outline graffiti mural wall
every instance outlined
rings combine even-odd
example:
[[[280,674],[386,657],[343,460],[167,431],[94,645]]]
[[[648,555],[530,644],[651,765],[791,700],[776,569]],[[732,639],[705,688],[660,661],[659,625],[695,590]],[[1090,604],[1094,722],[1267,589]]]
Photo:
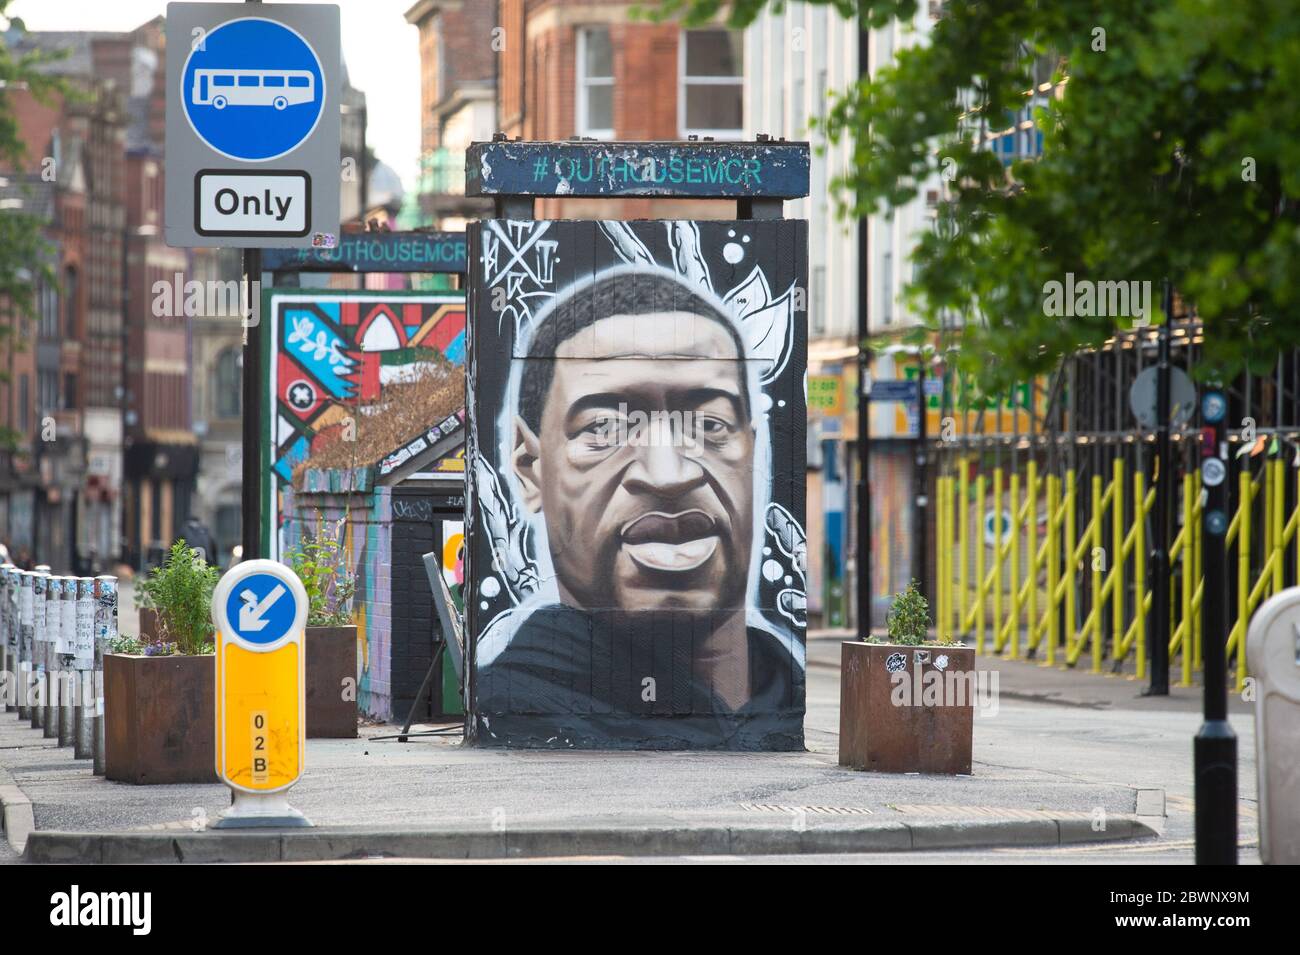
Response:
[[[267,290],[263,294],[263,315],[269,316],[269,420],[263,421],[267,442],[264,496],[279,532],[271,535],[271,556],[279,555],[284,545],[282,489],[291,481],[293,469],[307,458],[320,441],[333,439],[339,430],[347,427],[358,406],[376,403],[388,385],[412,378],[434,354],[461,366],[465,356],[465,307],[460,293]],[[436,464],[434,471],[463,473],[464,459],[458,454]]]
[[[281,530],[284,548],[296,547],[311,539],[339,539],[357,580],[353,608],[358,640],[357,699],[359,712],[373,719],[393,720],[392,651],[392,551],[393,520],[391,488],[381,487],[351,494],[329,494],[298,491],[287,485],[282,492],[285,517]]]
[[[471,228],[466,563],[467,632],[473,651],[474,732],[480,744],[565,747],[795,749],[803,748],[806,537],[804,531],[806,304],[806,222],[758,221],[487,221]]]

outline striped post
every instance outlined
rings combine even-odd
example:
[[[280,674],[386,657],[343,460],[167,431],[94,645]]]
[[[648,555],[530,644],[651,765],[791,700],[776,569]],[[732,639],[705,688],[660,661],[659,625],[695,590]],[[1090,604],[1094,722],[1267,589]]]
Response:
[[[78,759],[93,759],[94,722],[93,673],[95,657],[93,579],[88,577],[78,577],[76,583],[74,618],[75,635],[74,666],[76,672],[73,703],[74,709],[74,757]]]
[[[18,688],[21,694],[19,698],[18,713],[20,720],[30,721],[32,714],[31,691],[35,657],[32,608],[34,573],[26,571],[18,571],[18,621],[20,670]]]
[[[59,631],[60,681],[58,688],[58,714],[57,735],[59,747],[73,745],[74,734],[75,674],[74,658],[76,645],[75,614],[76,590],[76,578],[71,576],[60,577],[61,585],[58,604],[60,625]]]
[[[47,695],[47,663],[48,645],[45,620],[49,569],[47,565],[39,565],[32,573],[33,662],[34,669],[30,707],[30,724],[32,729],[42,729],[45,721],[45,702]]]
[[[59,683],[61,670],[59,652],[61,641],[61,625],[60,606],[63,578],[52,574],[47,580],[45,629],[46,639],[46,671],[43,730],[45,739],[57,739],[59,722]]]
[[[95,654],[94,679],[95,706],[93,760],[93,771],[95,775],[105,775],[105,735],[103,662],[104,654],[110,652],[112,641],[118,636],[118,595],[116,578],[108,575],[102,575],[94,579],[94,608]]]
[[[14,616],[11,610],[11,596],[14,590],[13,583],[16,578],[17,568],[12,564],[7,562],[0,566],[0,667],[4,672],[12,675],[10,679],[21,678],[21,668],[18,645],[17,628],[12,625]],[[12,712],[20,710],[16,693],[12,698],[7,695],[5,701],[5,711]]]

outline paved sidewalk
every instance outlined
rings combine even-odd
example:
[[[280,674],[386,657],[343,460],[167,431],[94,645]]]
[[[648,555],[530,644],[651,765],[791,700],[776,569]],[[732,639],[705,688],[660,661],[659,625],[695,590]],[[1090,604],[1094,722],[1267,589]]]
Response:
[[[33,854],[45,858],[200,860],[236,850],[257,858],[537,855],[784,852],[854,852],[1006,845],[1056,846],[1077,840],[1126,839],[1156,831],[1187,860],[1191,823],[1191,738],[1200,720],[1184,700],[1144,701],[1132,681],[1050,670],[1031,663],[981,659],[981,665],[998,668],[1002,698],[997,713],[975,720],[975,769],[971,777],[903,776],[849,771],[837,765],[839,636],[815,635],[809,642],[807,752],[778,754],[501,751],[463,747],[450,738],[373,741],[393,728],[366,728],[357,740],[309,740],[306,773],[290,800],[327,833],[257,836],[202,831],[230,802],[223,785],[136,786],[107,782],[9,714],[0,714],[0,761],[35,808]],[[1241,837],[1249,856],[1255,837],[1252,719],[1235,715],[1241,758]],[[54,837],[54,832],[117,833],[112,839]]]
[[[957,779],[856,773],[838,767],[832,754],[511,752],[466,748],[443,739],[375,742],[368,738],[309,741],[307,774],[292,792],[292,803],[330,834],[309,839],[295,833],[289,841],[240,833],[236,846],[223,831],[219,851],[195,836],[229,804],[223,785],[133,786],[91,778],[88,765],[11,720],[0,716],[0,755],[35,805],[39,831],[138,833],[134,840],[56,839],[40,845],[39,859],[54,860],[172,861],[176,858],[238,860],[386,854],[467,857],[620,852],[742,853],[746,851],[874,851],[1004,845],[1046,845],[1152,835],[1134,824],[1139,792],[1131,787],[1055,780],[1034,772],[995,770]],[[1108,826],[1098,833],[1092,822],[1104,815]]]

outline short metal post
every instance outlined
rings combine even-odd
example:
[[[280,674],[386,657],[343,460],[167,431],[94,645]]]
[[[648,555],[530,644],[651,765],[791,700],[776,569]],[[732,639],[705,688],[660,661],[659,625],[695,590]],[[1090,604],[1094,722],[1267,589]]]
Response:
[[[75,612],[77,577],[65,576],[62,581],[59,603],[60,631],[59,652],[60,673],[63,678],[58,688],[58,709],[57,738],[59,747],[72,746],[74,735],[74,707],[76,700],[76,672],[74,662],[74,655],[76,643]]]
[[[33,729],[42,729],[45,722],[45,701],[48,690],[47,681],[47,666],[48,644],[46,628],[46,606],[49,577],[49,568],[45,565],[39,565],[32,573],[33,660],[34,675],[30,708],[30,724]]]
[[[93,753],[93,774],[104,775],[106,770],[106,750],[104,708],[104,655],[110,651],[112,642],[118,636],[118,598],[116,577],[102,575],[94,579],[94,620],[95,632],[94,703],[95,707]]]
[[[19,670],[17,674],[18,710],[19,719],[30,721],[32,714],[32,704],[31,697],[34,650],[32,606],[34,573],[26,571],[18,571],[18,598]]]
[[[61,641],[60,601],[63,585],[63,577],[52,575],[47,578],[45,613],[45,661],[44,712],[43,726],[44,738],[58,739],[60,672],[59,650]]]
[[[93,759],[94,721],[94,693],[93,672],[95,659],[93,578],[79,577],[76,581],[75,614],[75,643],[76,693],[73,700],[74,712],[74,759]]]
[[[46,579],[45,632],[44,662],[45,674],[44,699],[43,703],[44,715],[42,726],[45,738],[57,739],[57,690],[59,665],[57,651],[60,627],[58,600],[62,584],[59,575],[49,574]]]
[[[3,662],[4,670],[21,679],[21,667],[18,643],[17,628],[13,625],[12,598],[17,572],[16,566],[7,562],[0,566],[0,648],[3,648]],[[19,711],[21,718],[21,710],[16,695],[12,700],[7,698],[4,709],[8,712]]]

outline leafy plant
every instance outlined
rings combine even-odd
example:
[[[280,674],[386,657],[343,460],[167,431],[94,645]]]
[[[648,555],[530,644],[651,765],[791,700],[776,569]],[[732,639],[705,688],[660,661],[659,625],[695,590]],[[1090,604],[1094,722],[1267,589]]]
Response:
[[[174,644],[178,653],[185,655],[195,655],[209,652],[214,638],[211,616],[212,594],[219,577],[219,571],[210,565],[181,538],[172,547],[163,564],[153,569],[148,579],[141,584],[138,591],[140,606],[157,610],[160,632],[156,644]]]
[[[895,59],[831,95],[825,117],[813,124],[819,136],[851,147],[850,167],[833,182],[844,213],[857,216],[899,206],[930,191],[943,195],[938,214],[941,231],[925,233],[912,256],[911,302],[934,328],[958,322],[953,358],[990,396],[1055,368],[1063,356],[1101,344],[1137,316],[1056,314],[1044,307],[1049,285],[1071,275],[1096,282],[1150,282],[1150,323],[1165,321],[1160,295],[1166,277],[1176,292],[1175,314],[1194,308],[1204,327],[1196,365],[1207,376],[1228,380],[1241,369],[1270,370],[1281,352],[1300,345],[1300,324],[1293,319],[1300,296],[1300,87],[1295,82],[1295,5],[1252,0],[1054,0],[1042,4],[946,0],[922,44],[904,43]],[[744,29],[765,9],[781,10],[780,0],[657,0],[648,12],[699,26],[725,15],[728,26]],[[906,34],[921,5],[917,0],[809,0],[878,29],[893,21]],[[1024,121],[1030,108],[1043,140],[1042,154],[1007,166],[988,141]]]
[[[111,639],[108,644],[108,652],[113,654],[142,655],[146,644],[137,637],[126,635],[120,635]]]
[[[930,622],[929,603],[920,591],[918,581],[912,580],[903,592],[896,595],[887,616],[888,637],[891,643],[910,646],[921,645],[927,640]]]
[[[333,533],[307,540],[290,550],[287,555],[290,565],[302,582],[307,593],[309,604],[307,626],[344,626],[352,624],[352,602],[355,592],[355,576],[347,566],[342,544],[343,520],[335,525]]]
[[[109,641],[108,652],[116,654],[151,656],[170,656],[179,654],[179,648],[176,643],[159,640],[148,641],[134,636],[119,636]],[[205,653],[214,653],[214,644],[204,644],[200,652]]]

